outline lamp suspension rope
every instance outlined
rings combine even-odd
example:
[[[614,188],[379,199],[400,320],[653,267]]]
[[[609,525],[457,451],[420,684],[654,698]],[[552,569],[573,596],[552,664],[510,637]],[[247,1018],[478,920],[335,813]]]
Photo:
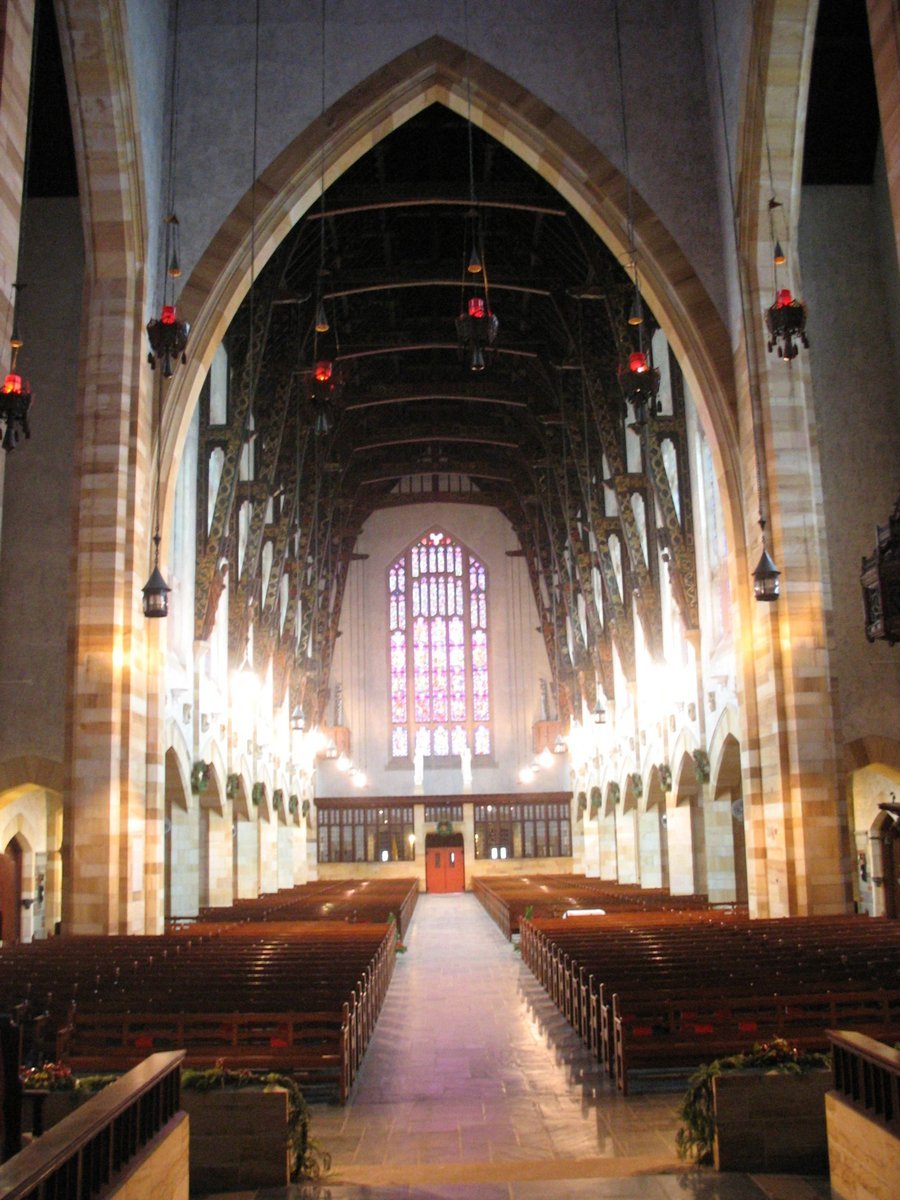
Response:
[[[628,243],[627,252],[634,285],[634,296],[627,322],[638,329],[639,351],[643,352],[643,306],[641,297],[635,240],[633,196],[630,172],[630,163],[623,65],[621,28],[620,23],[619,0],[614,0],[614,19],[616,50],[616,69],[620,106],[622,152],[626,186],[626,224]]]
[[[465,55],[464,68],[466,89],[467,153],[469,188],[469,206],[466,213],[463,249],[460,308],[456,323],[457,336],[460,350],[470,371],[478,373],[486,368],[485,350],[494,344],[499,326],[498,319],[491,309],[480,212],[477,201],[475,183],[474,139],[472,115],[471,56],[469,46],[469,17],[468,0],[463,1],[463,13]]]
[[[164,237],[160,249],[160,277],[162,281],[162,296],[160,316],[151,318],[146,328],[150,345],[148,361],[153,370],[160,360],[163,377],[171,378],[178,363],[186,363],[185,352],[190,330],[189,324],[178,318],[175,300],[176,281],[180,276],[180,228],[175,208],[177,142],[177,96],[179,72],[178,59],[179,2],[175,0],[171,29],[170,49],[169,110],[165,197]]]
[[[755,598],[759,601],[775,601],[780,593],[779,572],[768,551],[766,530],[769,507],[767,480],[763,469],[764,451],[762,424],[762,407],[759,392],[758,363],[753,355],[748,325],[750,311],[740,249],[740,233],[728,128],[717,16],[716,0],[710,0],[717,71],[717,77],[731,211],[737,278],[741,308],[741,319],[751,411],[757,493],[759,503],[758,522],[761,532],[762,554],[753,573]]]
[[[156,452],[156,470],[154,504],[153,567],[149,580],[143,589],[143,611],[146,618],[165,618],[168,614],[168,596],[170,589],[160,571],[161,479],[163,383],[172,377],[177,361],[186,362],[185,351],[190,330],[189,323],[178,319],[175,301],[176,281],[181,275],[179,256],[179,225],[175,210],[177,146],[177,100],[179,72],[178,53],[179,1],[175,0],[172,17],[169,56],[170,64],[168,142],[166,158],[165,217],[165,234],[160,249],[159,275],[162,281],[162,304],[159,318],[151,318],[146,327],[151,349],[147,357],[152,370],[160,360],[161,366],[156,388],[151,426],[155,430]]]
[[[319,169],[320,179],[320,232],[319,261],[317,283],[317,301],[315,317],[314,361],[318,360],[317,346],[318,342],[318,335],[327,333],[331,329],[324,302],[325,248],[325,147],[324,124],[326,76],[325,70],[326,54],[326,0],[322,0],[320,12],[320,115],[322,126]]]
[[[777,352],[780,357],[789,364],[798,353],[797,341],[808,349],[809,344],[806,329],[807,312],[803,302],[794,298],[789,288],[779,287],[778,267],[786,264],[786,257],[780,240],[776,235],[774,214],[776,209],[782,209],[782,219],[786,241],[788,232],[787,220],[781,202],[777,199],[765,107],[765,93],[759,61],[757,64],[758,95],[763,98],[762,111],[762,123],[769,179],[770,197],[767,207],[772,254],[773,287],[774,303],[766,310],[765,317],[769,333],[768,350]]]
[[[776,236],[774,216],[776,209],[782,208],[782,204],[777,198],[774,183],[774,177],[767,121],[765,115],[765,108],[763,108],[763,130],[770,190],[770,198],[768,202],[768,211],[770,234],[772,246],[773,280],[775,294],[778,294],[778,280],[777,267],[786,264],[786,259],[780,239]],[[758,70],[757,76],[758,82],[758,94],[763,97],[764,93],[761,75]]]

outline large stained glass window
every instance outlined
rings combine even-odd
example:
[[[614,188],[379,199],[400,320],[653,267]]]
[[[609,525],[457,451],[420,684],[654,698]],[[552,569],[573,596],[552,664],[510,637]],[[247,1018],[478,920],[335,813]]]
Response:
[[[442,530],[435,529],[422,536],[389,569],[389,607],[391,698],[391,753],[393,758],[445,758],[451,756],[485,756],[491,753],[486,574],[483,564]]]

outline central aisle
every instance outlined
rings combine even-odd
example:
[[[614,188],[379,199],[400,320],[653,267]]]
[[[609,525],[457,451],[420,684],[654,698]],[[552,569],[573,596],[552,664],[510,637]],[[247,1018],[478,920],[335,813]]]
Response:
[[[695,1193],[709,1200],[760,1200],[773,1193],[748,1177],[686,1172],[674,1149],[680,1091],[621,1097],[472,894],[421,896],[407,937],[408,954],[399,956],[390,989],[348,1106],[313,1105],[312,1132],[318,1143],[333,1155],[333,1170],[321,1193],[335,1200],[420,1200],[439,1196],[447,1200],[580,1200],[638,1196],[643,1200],[674,1200]],[[795,1200],[825,1194],[796,1179],[788,1193]]]

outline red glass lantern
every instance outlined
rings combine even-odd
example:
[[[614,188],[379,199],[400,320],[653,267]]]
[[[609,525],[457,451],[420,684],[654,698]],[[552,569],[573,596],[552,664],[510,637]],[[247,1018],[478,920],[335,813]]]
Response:
[[[175,305],[163,305],[160,319],[153,318],[146,327],[151,348],[147,359],[153,370],[158,359],[162,360],[164,378],[170,378],[178,360],[186,362],[185,349],[187,344],[190,328],[189,323],[178,320]]]
[[[656,417],[659,413],[659,404],[657,398],[660,382],[660,373],[658,368],[651,368],[645,351],[637,350],[630,353],[626,365],[620,366],[618,377],[626,401],[632,405],[633,415],[632,429],[639,430],[645,426],[650,416]]]
[[[485,349],[492,346],[496,339],[499,327],[498,317],[490,310],[486,296],[470,296],[465,307],[456,320],[456,330],[461,354],[472,372],[479,372],[485,369]]]
[[[29,412],[32,398],[28,382],[15,372],[10,372],[5,377],[0,393],[0,424],[4,425],[1,446],[7,453],[16,447],[21,437],[30,438]]]
[[[774,304],[766,310],[765,318],[769,334],[767,346],[770,352],[775,351],[784,361],[789,362],[798,355],[798,342],[808,349],[809,343],[805,330],[807,314],[803,303],[793,298],[790,289],[782,288],[777,292]]]
[[[331,361],[327,360],[320,360],[315,363],[314,372],[314,377],[317,382],[324,383],[330,381],[333,371],[333,365]]]

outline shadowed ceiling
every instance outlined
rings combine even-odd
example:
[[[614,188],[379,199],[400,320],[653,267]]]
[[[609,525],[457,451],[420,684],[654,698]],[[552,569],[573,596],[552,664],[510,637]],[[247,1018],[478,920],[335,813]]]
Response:
[[[628,674],[634,671],[634,619],[641,620],[650,648],[660,647],[659,550],[691,576],[685,596],[693,590],[690,523],[686,500],[671,539],[656,517],[674,509],[669,480],[650,466],[665,436],[685,471],[683,400],[677,364],[669,362],[673,385],[665,414],[636,431],[618,379],[618,368],[639,345],[648,351],[655,324],[648,310],[640,330],[627,322],[635,291],[626,271],[559,195],[510,151],[439,104],[432,106],[387,137],[343,175],[280,245],[240,309],[226,337],[230,368],[227,420],[213,421],[208,386],[201,402],[201,463],[218,454],[223,476],[210,492],[208,471],[200,471],[196,635],[208,636],[227,573],[232,656],[240,662],[250,633],[277,656],[279,682],[312,708],[311,686],[321,709],[347,575],[360,530],[376,508],[434,501],[492,505],[513,525],[531,580],[539,625],[566,709],[582,698],[593,704],[597,679],[611,696],[613,644]],[[495,341],[479,340],[485,368],[473,370],[473,345],[462,345],[457,319],[474,299],[499,321]],[[467,270],[475,244],[484,270]],[[327,316],[327,330],[315,331],[320,302]]]

